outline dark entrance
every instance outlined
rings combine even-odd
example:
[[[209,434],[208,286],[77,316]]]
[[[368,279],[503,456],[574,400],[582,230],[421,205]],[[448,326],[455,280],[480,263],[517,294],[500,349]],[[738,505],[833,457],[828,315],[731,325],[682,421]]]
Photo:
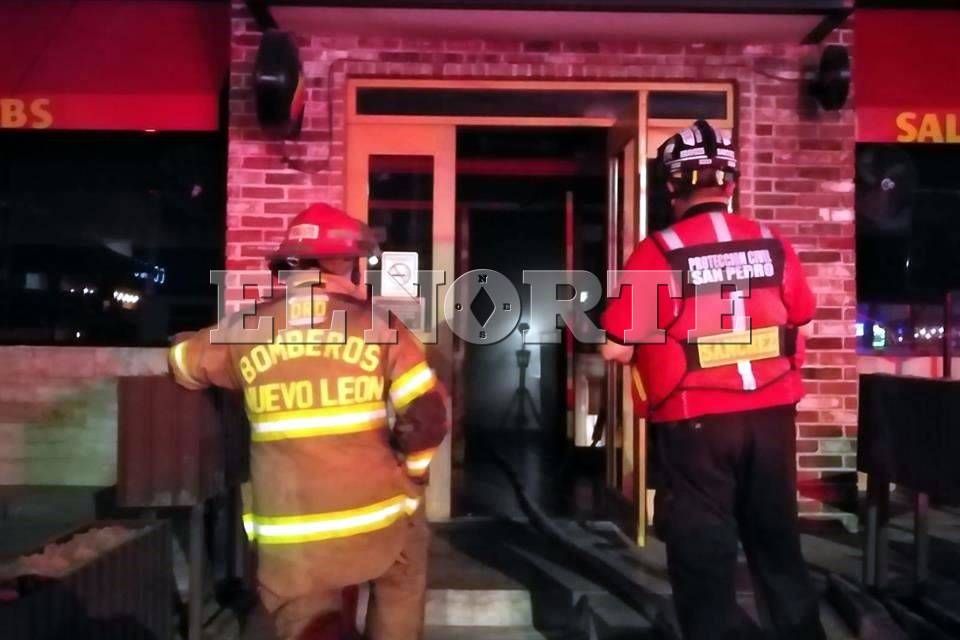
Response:
[[[570,517],[593,514],[603,481],[603,450],[574,446],[567,427],[567,369],[572,359],[565,344],[526,344],[520,334],[525,327],[529,343],[542,331],[555,328],[555,318],[531,312],[529,288],[523,285],[523,270],[563,270],[569,265],[603,275],[606,167],[605,162],[605,131],[594,129],[522,129],[460,128],[457,140],[457,274],[481,268],[499,271],[516,286],[523,306],[520,325],[508,338],[495,345],[462,344],[460,432],[455,449],[454,512],[458,514],[518,515],[516,497],[495,459],[499,458],[513,469],[528,492],[550,515]],[[478,299],[472,309],[481,321],[490,311],[487,301]]]

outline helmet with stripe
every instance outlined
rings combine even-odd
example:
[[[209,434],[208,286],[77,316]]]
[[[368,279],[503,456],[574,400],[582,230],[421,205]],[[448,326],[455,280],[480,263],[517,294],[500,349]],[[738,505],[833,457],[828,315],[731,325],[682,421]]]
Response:
[[[737,159],[730,132],[716,129],[705,120],[698,120],[689,127],[669,138],[658,148],[657,165],[665,181],[671,185],[673,195],[677,196],[686,194],[699,187],[722,186],[736,179],[739,174]]]
[[[334,258],[359,258],[374,255],[378,252],[378,244],[370,228],[365,224],[351,217],[341,210],[323,203],[313,205],[294,217],[280,246],[269,258],[272,267],[302,265],[306,262],[319,261]]]

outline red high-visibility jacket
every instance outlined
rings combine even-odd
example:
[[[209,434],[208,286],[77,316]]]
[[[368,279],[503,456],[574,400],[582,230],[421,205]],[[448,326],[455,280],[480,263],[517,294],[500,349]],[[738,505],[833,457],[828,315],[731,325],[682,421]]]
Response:
[[[804,394],[799,368],[802,362],[802,339],[796,328],[812,320],[816,304],[794,249],[765,225],[728,213],[721,204],[695,206],[676,224],[643,240],[624,266],[625,271],[681,271],[682,278],[641,300],[625,285],[618,298],[612,299],[602,318],[609,339],[635,346],[633,366],[634,400],[639,413],[657,423],[796,403]],[[665,333],[652,342],[637,343],[637,335],[656,336],[658,328]],[[657,313],[642,313],[656,299]],[[738,292],[734,286],[750,288]]]

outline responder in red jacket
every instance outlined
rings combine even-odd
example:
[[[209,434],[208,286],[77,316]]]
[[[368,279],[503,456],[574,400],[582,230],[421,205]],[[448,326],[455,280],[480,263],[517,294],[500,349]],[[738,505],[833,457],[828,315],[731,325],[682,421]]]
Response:
[[[736,156],[729,136],[700,120],[666,141],[657,152],[677,222],[643,240],[623,268],[635,277],[656,278],[665,286],[624,286],[602,316],[609,340],[602,349],[605,358],[632,364],[636,405],[654,426],[666,487],[658,493],[657,526],[667,545],[669,571],[680,624],[687,640],[716,640],[751,637],[760,632],[737,606],[735,581],[739,533],[757,589],[767,607],[778,640],[824,638],[818,615],[818,599],[802,557],[797,524],[795,406],[804,393],[799,369],[802,346],[797,328],[813,319],[814,299],[792,246],[766,226],[728,212],[738,173]]]
[[[360,287],[352,281],[359,261],[376,249],[368,227],[327,205],[315,205],[296,216],[272,262],[272,268],[296,270],[287,283],[287,297],[259,305],[256,316],[273,317],[273,328],[266,341],[222,344],[214,333],[205,329],[170,349],[170,369],[179,383],[193,390],[215,385],[243,391],[251,429],[252,512],[244,522],[259,551],[258,583],[262,604],[270,615],[279,639],[337,640],[353,637],[352,624],[341,612],[343,589],[372,580],[372,601],[367,622],[367,637],[377,640],[416,640],[422,633],[428,537],[422,497],[429,461],[447,433],[450,421],[445,393],[426,361],[422,344],[402,326],[397,326],[397,339],[392,345],[367,342],[364,331],[372,328],[371,310]],[[256,326],[261,319],[236,317],[224,321],[228,332]],[[392,431],[387,416],[397,416]]]

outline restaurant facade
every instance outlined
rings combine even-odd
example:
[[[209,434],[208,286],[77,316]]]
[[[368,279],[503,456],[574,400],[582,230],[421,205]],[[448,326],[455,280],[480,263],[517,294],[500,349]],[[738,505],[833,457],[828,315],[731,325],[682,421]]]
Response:
[[[821,517],[830,511],[829,502],[849,503],[855,483],[857,359],[854,331],[854,113],[850,102],[842,110],[824,111],[809,94],[807,74],[826,44],[852,47],[852,30],[840,25],[845,9],[728,13],[715,6],[705,12],[579,11],[551,3],[476,4],[477,8],[418,7],[342,8],[315,3],[270,3],[266,15],[234,2],[232,18],[227,268],[257,269],[293,215],[315,200],[331,202],[383,230],[384,248],[418,252],[422,265],[460,275],[471,269],[511,264],[485,250],[476,238],[491,226],[504,235],[487,234],[488,242],[504,242],[513,227],[527,242],[509,244],[524,255],[539,253],[546,235],[558,246],[553,267],[588,268],[594,255],[601,270],[622,261],[645,231],[660,223],[648,163],[665,137],[704,115],[735,134],[744,163],[736,206],[742,213],[770,223],[797,247],[817,295],[818,313],[809,330],[805,371],[808,396],[800,406],[798,452],[804,514]],[[485,414],[485,404],[508,405],[516,373],[511,355],[520,343],[509,340],[482,375],[474,364],[489,357],[441,335],[432,353],[435,366],[453,391],[454,435],[433,465],[429,505],[434,518],[467,514],[476,505],[471,436],[502,413]],[[563,398],[569,441],[590,441],[576,431],[606,402],[618,435],[602,444],[607,450],[604,484],[632,505],[632,518],[644,520],[647,451],[642,422],[633,420],[625,384],[590,384],[598,368],[592,352],[578,348],[551,357],[541,347],[540,401],[549,397],[544,385],[552,361],[562,360],[554,389],[571,377]],[[298,139],[283,141],[263,131],[257,121],[253,91],[254,68],[264,19],[295,35],[307,84],[305,118]],[[577,132],[584,137],[589,167],[581,163],[563,175],[570,188],[538,184],[540,197],[557,188],[567,197],[555,198],[558,232],[536,207],[518,206],[499,212],[484,194],[500,193],[498,184],[548,171],[546,160],[577,158],[573,150],[543,144],[542,139],[563,140]],[[563,466],[545,463],[540,475],[562,473]],[[515,440],[490,434],[503,451]],[[599,196],[586,183],[590,175],[600,178]],[[606,379],[629,381],[626,371],[616,371]],[[486,147],[477,138],[507,140]],[[562,232],[564,211],[574,232]],[[523,216],[540,221],[541,228],[524,223]]]
[[[233,2],[219,20],[229,36],[229,72],[218,124],[226,146],[224,217],[209,223],[223,230],[222,259],[197,264],[242,271],[261,270],[292,216],[314,202],[329,202],[371,223],[386,250],[415,254],[420,268],[447,272],[439,300],[457,277],[474,269],[494,269],[521,285],[521,269],[579,269],[599,274],[622,263],[640,237],[665,225],[663,196],[649,164],[662,140],[700,116],[732,132],[740,148],[743,171],[736,198],[738,212],[768,223],[795,245],[816,293],[818,312],[807,331],[804,377],[808,394],[799,406],[798,463],[804,516],[855,519],[858,368],[916,367],[915,352],[879,353],[858,334],[875,331],[857,302],[858,144],[866,130],[860,99],[896,101],[856,86],[840,108],[824,109],[813,85],[826,47],[839,47],[852,57],[854,75],[886,63],[877,41],[890,35],[890,17],[874,22],[845,2],[684,2],[682,8],[647,2],[530,2],[370,2],[361,7],[319,2]],[[571,452],[590,489],[614,496],[630,529],[642,536],[647,490],[656,484],[648,466],[646,426],[631,412],[628,370],[607,370],[589,344],[523,345],[518,331],[496,346],[476,347],[441,329],[428,350],[433,364],[451,389],[455,431],[434,464],[428,502],[435,520],[483,511],[484,474],[495,473],[474,453],[484,446],[522,450],[521,473],[548,503],[551,493],[581,491],[554,481],[570,469],[563,452]],[[168,325],[121,340],[5,339],[4,396],[0,400],[5,447],[0,483],[111,484],[115,470],[115,377],[163,371],[163,352],[153,337],[203,315],[170,311]],[[305,106],[302,125],[295,134],[263,128],[256,114],[255,64],[266,28],[290,33],[302,63]],[[869,113],[885,136],[932,135],[924,114],[936,111],[943,145],[950,141],[949,105],[906,107]],[[26,121],[13,106],[3,128],[33,128],[52,119],[49,129],[111,128],[67,121],[58,101],[33,106],[44,95],[3,89],[5,100],[20,100]],[[163,135],[197,129],[196,124],[137,122],[114,127]],[[251,295],[236,273],[228,279],[227,306]],[[863,54],[858,42],[863,25],[887,31]],[[522,320],[534,335],[554,320],[525,313]],[[147,291],[135,283],[121,290],[120,307]],[[152,258],[147,279],[159,291],[157,267],[172,268]],[[934,12],[910,11],[910,17],[943,22]],[[64,463],[72,449],[87,451],[83,459]],[[204,112],[199,103],[166,114]],[[215,301],[206,272],[197,275]],[[175,86],[157,93],[183,96]]]

